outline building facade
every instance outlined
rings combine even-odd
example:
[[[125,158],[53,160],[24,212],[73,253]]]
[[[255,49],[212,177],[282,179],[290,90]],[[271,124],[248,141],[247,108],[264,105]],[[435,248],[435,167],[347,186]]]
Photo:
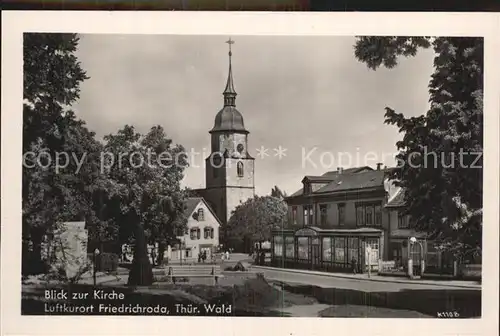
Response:
[[[417,231],[410,216],[404,214],[404,191],[386,178],[386,169],[380,169],[380,163],[376,169],[368,167],[353,168],[328,172],[320,176],[305,176],[302,181],[303,187],[286,199],[289,217],[287,227],[272,232],[272,252],[271,261],[274,266],[289,268],[300,268],[329,271],[352,271],[354,266],[358,272],[365,272],[369,269],[374,271],[416,275],[426,274],[457,276],[457,262],[450,253],[439,250],[426,233]],[[385,264],[392,266],[385,269]]]
[[[209,261],[219,246],[219,237],[220,221],[207,202],[203,198],[195,197],[187,199],[185,212],[187,219],[187,228],[184,235],[177,237],[181,243],[174,247],[169,247],[167,254],[169,262],[194,262],[198,260],[198,255],[205,252]]]
[[[223,226],[228,222],[233,210],[241,203],[255,196],[254,168],[255,170],[254,159],[248,152],[248,139],[249,131],[245,128],[242,114],[236,109],[236,98],[237,94],[234,88],[231,59],[232,53],[230,48],[229,55],[229,69],[227,81],[223,96],[223,107],[216,115],[213,128],[209,131],[211,138],[211,153],[206,159],[206,188],[195,190],[196,194],[205,199],[220,220]],[[230,46],[234,41],[228,40]]]
[[[414,222],[410,216],[404,214],[404,190],[399,188],[392,198],[388,202],[385,208],[389,216],[390,229],[389,238],[389,260],[394,261],[394,267],[404,273],[408,273],[408,259],[412,259],[412,264],[417,272],[423,272],[429,274],[456,275],[457,271],[457,267],[454,256],[450,253],[440,251],[435,245],[434,241],[428,239],[428,234],[416,230]]]
[[[353,168],[328,172],[320,176],[305,176],[302,182],[303,188],[285,199],[288,205],[289,223],[288,227],[273,231],[272,250],[272,263],[276,266],[334,271],[352,269],[353,265],[359,271],[376,270],[380,259],[388,259],[389,227],[389,215],[384,209],[390,196],[390,185],[385,177],[385,171],[379,163],[376,169],[368,167]]]

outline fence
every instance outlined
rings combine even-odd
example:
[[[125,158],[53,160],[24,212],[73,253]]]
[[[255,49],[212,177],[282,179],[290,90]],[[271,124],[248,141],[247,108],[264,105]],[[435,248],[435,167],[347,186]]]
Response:
[[[467,279],[481,279],[482,275],[482,265],[480,264],[464,264],[459,266],[459,273],[462,278]]]
[[[384,261],[380,259],[379,258],[378,265],[378,273],[381,274],[389,274],[404,273],[403,269],[397,265],[396,261],[394,260],[388,261]]]

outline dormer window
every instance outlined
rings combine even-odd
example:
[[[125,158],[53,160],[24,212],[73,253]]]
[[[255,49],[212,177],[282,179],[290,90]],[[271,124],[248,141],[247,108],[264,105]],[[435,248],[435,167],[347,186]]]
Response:
[[[303,193],[306,194],[310,194],[312,190],[311,185],[309,182],[305,182],[303,188]]]
[[[204,221],[204,209],[200,208],[199,208],[197,212],[197,217],[198,221]]]

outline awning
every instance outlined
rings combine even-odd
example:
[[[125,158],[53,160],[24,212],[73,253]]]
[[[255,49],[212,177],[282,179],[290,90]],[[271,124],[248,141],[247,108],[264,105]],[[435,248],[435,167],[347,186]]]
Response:
[[[383,234],[383,230],[376,228],[367,227],[355,228],[340,228],[324,229],[316,227],[304,227],[294,231],[292,230],[273,230],[272,232],[273,236],[280,235],[292,236],[290,235],[306,237],[327,236],[363,236],[378,237]]]
[[[405,240],[411,237],[414,237],[419,239],[423,239],[427,237],[427,234],[424,232],[418,232],[414,230],[408,229],[398,229],[390,232],[390,239],[405,239]]]

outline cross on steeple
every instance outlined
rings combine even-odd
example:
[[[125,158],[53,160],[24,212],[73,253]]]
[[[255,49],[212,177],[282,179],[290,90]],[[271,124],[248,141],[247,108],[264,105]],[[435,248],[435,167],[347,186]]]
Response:
[[[229,54],[230,58],[232,56],[231,45],[235,43],[234,40],[231,39],[231,36],[228,41],[224,42],[227,43],[229,46]]]
[[[224,96],[224,106],[235,106],[235,99],[237,94],[236,93],[234,87],[232,73],[232,65],[231,60],[232,54],[231,45],[235,43],[230,37],[226,42],[229,46],[229,69],[227,81],[225,89],[223,94]]]

